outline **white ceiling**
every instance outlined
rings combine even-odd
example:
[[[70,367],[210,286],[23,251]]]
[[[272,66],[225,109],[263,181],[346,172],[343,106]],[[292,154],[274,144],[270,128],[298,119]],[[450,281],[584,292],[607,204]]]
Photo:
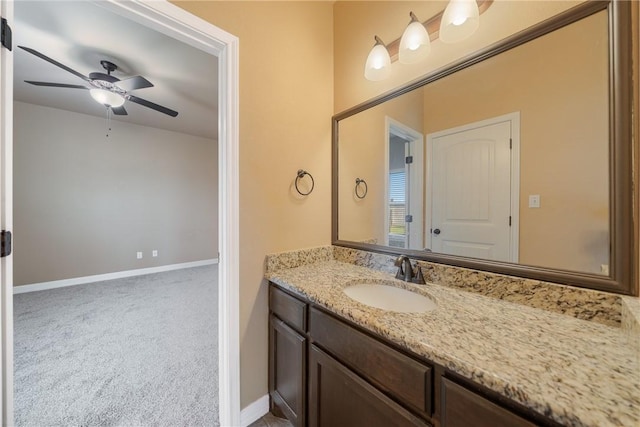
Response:
[[[106,118],[106,109],[91,98],[88,91],[75,89],[34,86],[23,82],[28,80],[83,85],[84,81],[70,73],[17,47],[19,45],[29,47],[85,75],[94,72],[105,72],[99,62],[105,58],[120,67],[113,75],[122,79],[140,74],[155,85],[153,87],[135,90],[131,94],[180,112],[175,118],[128,101],[124,105],[128,116],[114,116],[113,120],[127,122],[210,138],[217,139],[218,81],[218,61],[216,57],[104,9],[97,4],[84,1],[41,1],[21,0],[15,2],[15,22],[13,31],[14,49],[14,100]]]

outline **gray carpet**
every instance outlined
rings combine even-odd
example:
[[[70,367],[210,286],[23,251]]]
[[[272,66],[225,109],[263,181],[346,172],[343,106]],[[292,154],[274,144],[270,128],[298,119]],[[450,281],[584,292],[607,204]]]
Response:
[[[14,385],[15,425],[22,426],[218,426],[217,369],[217,266],[207,266],[97,283],[16,295],[14,299],[15,342]]]

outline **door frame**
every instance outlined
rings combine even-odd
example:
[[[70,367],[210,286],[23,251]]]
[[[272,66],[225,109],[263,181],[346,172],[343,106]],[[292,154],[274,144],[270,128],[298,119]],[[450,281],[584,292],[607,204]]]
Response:
[[[409,177],[409,182],[422,182],[424,171],[424,151],[425,139],[423,134],[412,128],[388,116],[385,116],[385,144],[384,149],[385,197],[384,201],[385,207],[384,212],[384,245],[389,246],[389,238],[388,234],[390,218],[389,217],[389,211],[386,207],[389,199],[390,186],[389,173],[389,162],[390,134],[397,135],[410,141],[412,154],[414,158],[413,168]],[[414,185],[410,185],[409,209],[407,213],[415,212],[414,206],[420,207],[419,227],[417,231],[412,230],[408,236],[410,243],[412,238],[423,239],[424,231],[424,225],[423,192]],[[410,229],[415,229],[415,227],[410,227]]]
[[[0,204],[0,226],[2,230],[13,231],[13,140],[13,53],[0,46]],[[0,371],[1,389],[2,425],[13,425],[13,255],[0,259],[0,324],[1,334]],[[7,20],[8,24],[13,28],[14,5],[12,1],[1,0],[0,5],[0,15]]]
[[[219,316],[218,337],[218,376],[219,412],[221,425],[240,425],[239,295],[239,82],[239,42],[237,37],[165,0],[131,0],[124,2],[113,0],[91,0],[97,5],[144,26],[154,29],[192,46],[218,57],[219,63],[218,160],[219,252],[218,288],[219,292],[218,305]],[[0,158],[0,196],[2,200],[0,211],[0,224],[4,230],[13,230],[12,215],[13,81],[13,59],[10,51],[2,48],[0,54]],[[3,425],[13,425],[13,299],[12,256],[0,259],[0,284],[2,300],[0,306],[2,336],[1,371],[2,393],[1,397]],[[1,0],[0,12],[12,28],[14,23],[13,1]]]
[[[424,239],[427,249],[431,249],[432,210],[431,212],[433,190],[432,186],[433,180],[433,171],[432,158],[434,139],[440,137],[506,122],[510,122],[511,136],[510,208],[512,220],[510,230],[510,262],[518,263],[519,257],[519,218],[520,196],[520,111],[503,115],[427,134],[427,184],[425,190],[428,209],[425,209],[425,220]]]

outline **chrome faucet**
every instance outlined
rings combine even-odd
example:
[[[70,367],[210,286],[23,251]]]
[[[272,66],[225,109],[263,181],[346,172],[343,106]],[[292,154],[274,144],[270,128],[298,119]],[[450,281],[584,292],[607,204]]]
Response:
[[[425,282],[420,267],[416,266],[417,273],[414,273],[413,267],[409,258],[405,255],[400,255],[395,261],[394,265],[398,267],[398,270],[395,277],[398,279],[419,284],[424,284]]]

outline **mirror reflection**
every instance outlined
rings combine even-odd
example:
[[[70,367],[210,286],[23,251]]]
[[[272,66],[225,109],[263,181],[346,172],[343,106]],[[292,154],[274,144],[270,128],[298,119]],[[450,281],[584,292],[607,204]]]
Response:
[[[608,15],[602,11],[520,46],[342,120],[338,123],[338,236],[340,240],[369,243],[398,248],[425,250],[447,254],[582,272],[609,275],[610,252]],[[356,178],[365,179],[368,185],[367,197],[356,197],[354,185]]]

